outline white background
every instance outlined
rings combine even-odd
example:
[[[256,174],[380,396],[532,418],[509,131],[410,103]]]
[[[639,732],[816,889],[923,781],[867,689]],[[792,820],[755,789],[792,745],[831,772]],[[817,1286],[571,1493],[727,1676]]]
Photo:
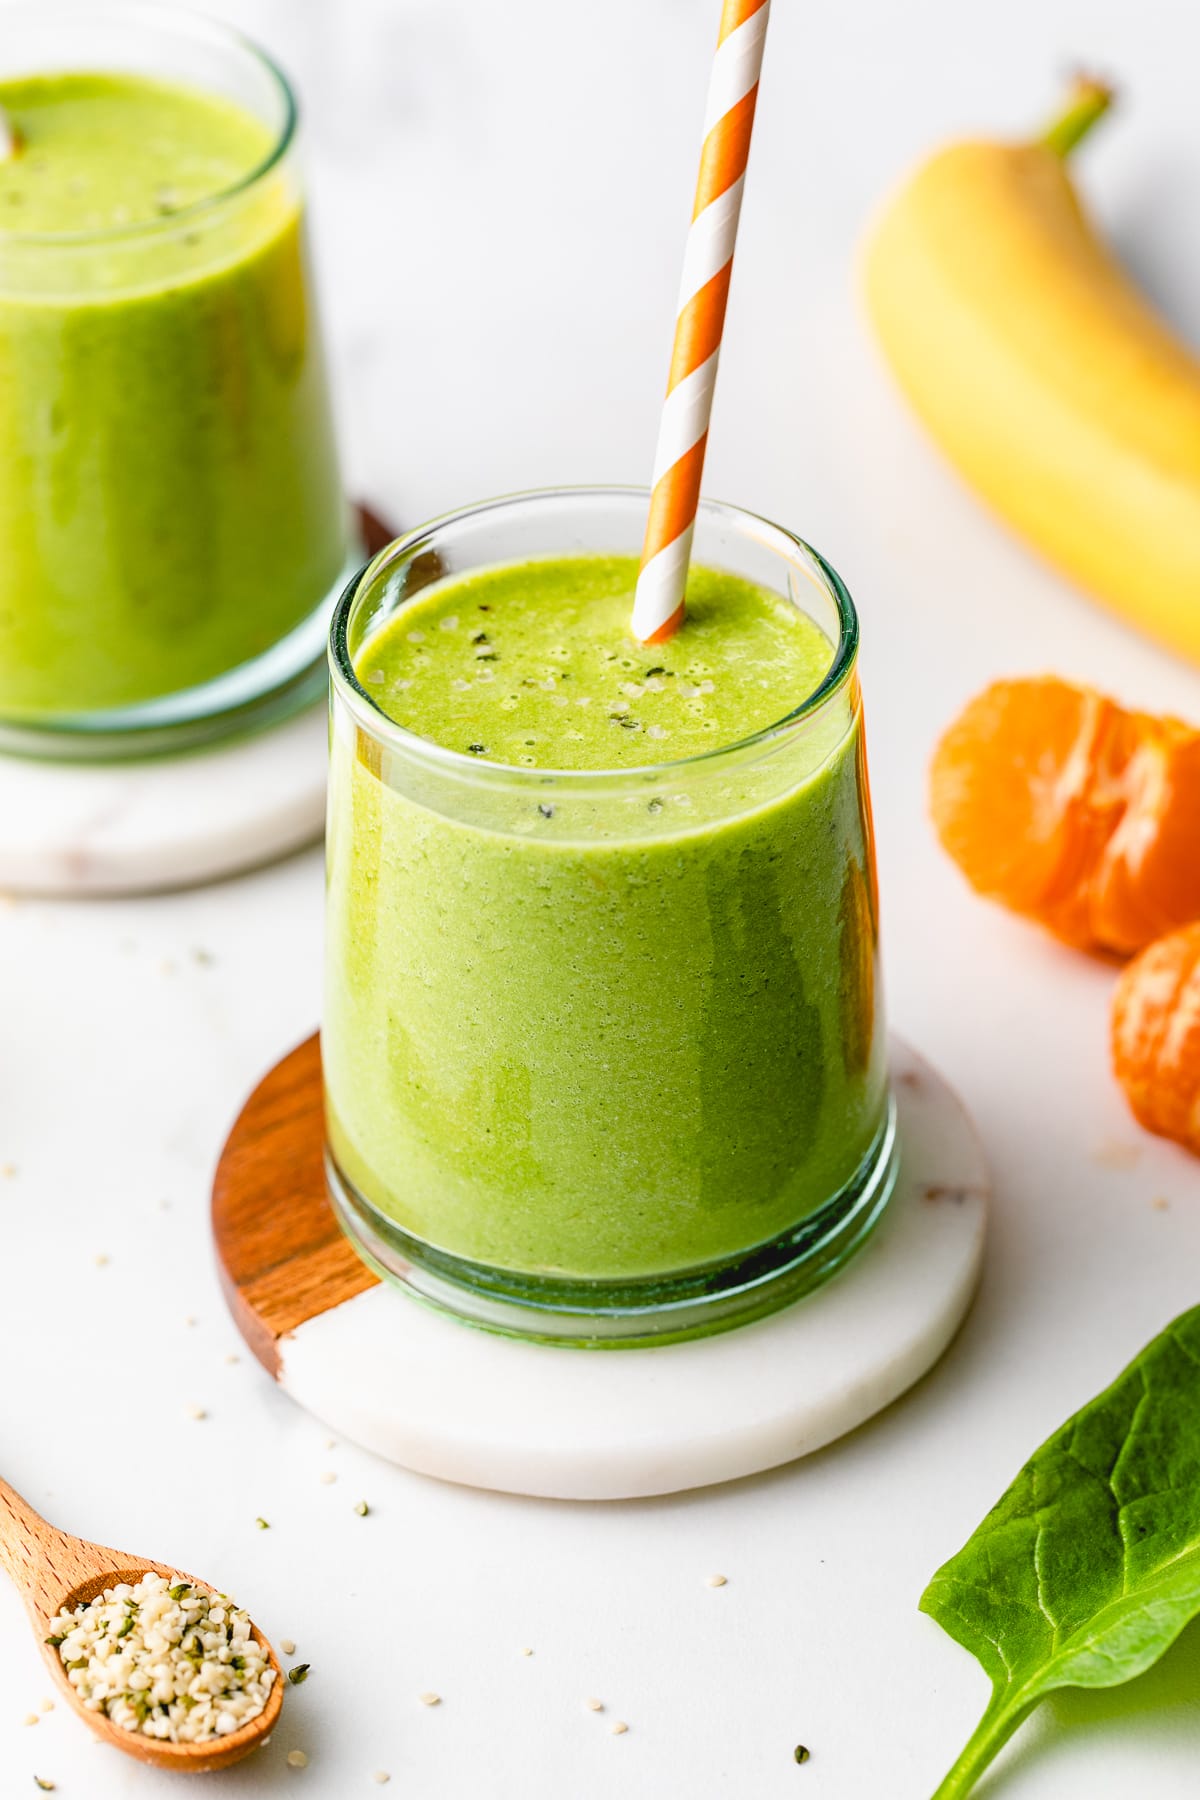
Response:
[[[1200,679],[1107,620],[1001,533],[939,463],[892,395],[854,302],[853,253],[870,208],[913,156],[951,131],[1019,131],[1049,112],[1062,71],[1084,57],[1122,82],[1128,101],[1081,160],[1084,185],[1143,281],[1184,329],[1200,337],[1196,14],[1186,0],[856,0],[776,0],[710,453],[707,489],[800,528],[840,567],[860,605],[892,1019],[966,1095],[985,1138],[998,1189],[986,1277],[974,1315],[945,1363],[890,1413],[806,1464],[690,1498],[603,1507],[528,1502],[444,1487],[334,1448],[239,1348],[212,1275],[207,1186],[220,1141],[249,1086],[318,1020],[322,889],[319,853],[203,892],[137,903],[0,905],[0,1162],[17,1166],[0,1184],[0,1470],[67,1528],[194,1569],[229,1587],[314,1668],[267,1752],[204,1793],[353,1797],[381,1767],[412,1800],[709,1800],[926,1800],[983,1706],[986,1684],[971,1659],[915,1609],[926,1578],[973,1528],[1030,1450],[1197,1293],[1198,1165],[1136,1132],[1107,1073],[1106,1012],[1113,975],[972,898],[930,839],[923,774],[938,727],[991,675],[1049,668],[1200,719]],[[404,522],[491,492],[549,481],[643,480],[649,470],[717,0],[240,0],[223,8],[272,46],[298,80],[307,108],[321,274],[352,485]],[[1194,1631],[1158,1672],[1111,1698],[1064,1699],[1024,1732],[986,1794],[1000,1800],[1176,1800],[1200,1780],[1200,1635]],[[0,1792],[6,1800],[51,1777],[66,1800],[161,1800],[171,1783],[94,1746],[62,1708],[32,1729],[20,1723],[48,1687],[14,1593],[0,1581]],[[297,1745],[312,1757],[301,1774],[283,1764]]]

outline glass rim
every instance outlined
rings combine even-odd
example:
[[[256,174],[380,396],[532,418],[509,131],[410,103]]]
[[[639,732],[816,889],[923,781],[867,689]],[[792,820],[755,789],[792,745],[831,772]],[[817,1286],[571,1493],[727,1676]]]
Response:
[[[431,536],[453,524],[513,508],[565,501],[634,500],[648,508],[651,489],[636,485],[581,484],[520,490],[448,511],[403,534],[381,550],[354,575],[339,598],[330,625],[328,649],[332,694],[345,705],[357,724],[377,742],[447,774],[497,786],[510,785],[525,788],[551,782],[579,790],[602,789],[690,772],[712,772],[792,734],[795,729],[820,713],[848,682],[856,665],[860,637],[857,611],[845,584],[829,563],[801,537],[757,514],[730,503],[701,499],[698,514],[750,530],[765,546],[795,560],[798,555],[819,578],[837,609],[839,633],[830,667],[815,688],[790,712],[740,739],[689,756],[660,762],[602,769],[531,768],[479,758],[428,739],[393,720],[358,681],[349,651],[348,626],[357,600],[397,564],[418,554]]]
[[[189,32],[207,36],[210,41],[221,42],[258,64],[265,71],[283,100],[283,119],[263,157],[233,183],[167,214],[151,219],[72,232],[36,232],[0,228],[0,247],[35,247],[40,251],[69,251],[104,245],[127,243],[171,233],[249,192],[278,167],[296,140],[300,109],[291,83],[269,52],[240,29],[188,6],[172,7],[168,13],[152,0],[102,0],[102,4],[86,4],[84,0],[25,0],[4,10],[5,21],[18,20],[23,13],[43,23],[48,17],[66,19],[121,19],[143,23],[164,36],[185,40]]]

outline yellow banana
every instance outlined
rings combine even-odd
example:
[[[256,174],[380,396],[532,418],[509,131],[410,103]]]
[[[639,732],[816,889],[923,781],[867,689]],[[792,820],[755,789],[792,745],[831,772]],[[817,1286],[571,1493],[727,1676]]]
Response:
[[[868,311],[898,382],[943,449],[978,492],[1043,554],[1122,616],[1177,650],[1200,662],[1200,358],[1159,318],[1093,231],[1066,172],[1065,155],[1106,110],[1112,94],[1097,82],[1079,82],[1063,117],[1039,140],[1019,143],[971,141],[952,144],[918,167],[882,212],[866,244],[865,283]]]

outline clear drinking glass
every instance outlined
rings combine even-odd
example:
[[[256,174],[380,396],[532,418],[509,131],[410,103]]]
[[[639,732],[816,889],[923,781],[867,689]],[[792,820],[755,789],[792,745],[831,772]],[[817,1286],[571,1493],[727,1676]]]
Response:
[[[518,496],[459,511],[411,533],[378,555],[345,591],[333,620],[326,993],[323,1046],[330,1195],[360,1253],[415,1294],[472,1322],[517,1334],[589,1345],[662,1341],[722,1328],[782,1305],[826,1277],[864,1241],[891,1193],[896,1153],[877,958],[877,901],[853,605],[836,573],[792,533],[730,506],[701,505],[692,558],[774,590],[818,623],[834,650],[827,677],[771,728],[689,760],[617,772],[557,772],[498,765],[424,740],[384,716],[355,675],[355,657],[376,630],[436,580],[497,564],[586,552],[638,554],[648,498],[641,489],[575,489]]]
[[[166,187],[151,219],[114,220],[105,203],[103,158],[98,150],[93,181],[100,223],[86,229],[41,233],[22,225],[22,206],[37,195],[6,192],[0,212],[0,748],[50,756],[128,755],[196,741],[294,708],[322,691],[327,624],[334,599],[359,558],[342,493],[321,337],[309,268],[294,98],[283,76],[260,50],[224,26],[156,5],[42,1],[5,8],[0,41],[0,81],[73,75],[146,77],[231,102],[264,125],[262,158],[241,181],[176,207]],[[51,157],[31,140],[11,167],[30,184],[53,178]]]

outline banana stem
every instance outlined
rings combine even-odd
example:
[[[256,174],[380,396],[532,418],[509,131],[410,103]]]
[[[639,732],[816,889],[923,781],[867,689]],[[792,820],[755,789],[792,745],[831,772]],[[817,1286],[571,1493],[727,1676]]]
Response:
[[[1109,110],[1115,98],[1115,91],[1108,84],[1089,76],[1078,76],[1072,84],[1066,107],[1037,141],[1056,155],[1065,158]]]

